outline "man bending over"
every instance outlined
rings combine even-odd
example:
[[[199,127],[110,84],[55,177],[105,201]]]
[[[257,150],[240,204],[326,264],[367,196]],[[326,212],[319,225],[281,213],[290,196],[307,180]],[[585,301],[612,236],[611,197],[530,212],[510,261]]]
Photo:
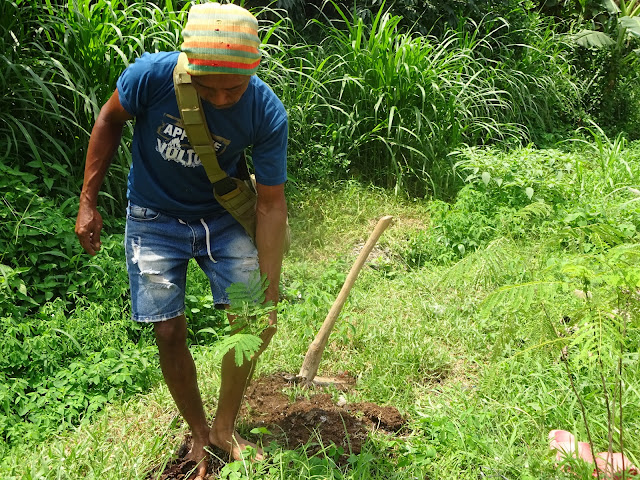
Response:
[[[230,453],[233,459],[239,459],[247,446],[254,446],[234,432],[235,421],[255,360],[237,367],[231,351],[222,359],[220,395],[213,424],[208,425],[197,381],[195,364],[186,344],[187,330],[184,305],[187,264],[192,257],[208,277],[217,309],[228,306],[227,287],[236,282],[246,282],[257,269],[268,278],[266,300],[277,302],[287,214],[284,192],[288,130],[287,115],[281,102],[268,86],[255,75],[261,59],[256,18],[245,9],[232,4],[207,3],[192,6],[183,33],[182,51],[187,55],[186,70],[200,98],[220,168],[234,178],[243,167],[245,149],[251,146],[257,184],[256,233],[254,242],[243,228],[215,199],[211,183],[184,130],[174,90],[173,73],[180,52],[145,53],[124,71],[117,81],[117,89],[102,108],[91,133],[75,231],[84,250],[93,256],[99,251],[102,220],[96,208],[99,190],[120,141],[124,124],[135,118],[131,168],[128,179],[128,201],[125,242],[134,321],[153,323],[164,378],[179,410],[191,429],[193,442],[188,458],[198,463],[195,479],[204,480],[207,467],[206,446],[214,445]],[[275,332],[276,310],[270,313],[270,327],[262,333],[264,348]]]

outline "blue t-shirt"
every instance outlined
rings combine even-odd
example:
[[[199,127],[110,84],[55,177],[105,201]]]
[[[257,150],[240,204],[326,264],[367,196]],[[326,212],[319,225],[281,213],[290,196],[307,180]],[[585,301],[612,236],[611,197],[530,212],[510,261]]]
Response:
[[[223,213],[223,209],[214,198],[212,186],[198,157],[191,147],[183,129],[175,95],[172,76],[179,52],[164,52],[153,54],[145,53],[126,69],[118,79],[117,86],[120,101],[125,110],[136,118],[132,146],[132,163],[128,179],[128,198],[132,203],[186,220],[191,220]],[[206,101],[202,102],[208,126],[215,143],[217,158],[221,168],[230,176],[236,176],[238,163],[245,148],[252,146],[252,158],[257,182],[269,186],[280,185],[286,181],[286,164],[288,129],[287,114],[281,101],[263,81],[253,74],[245,92],[236,104],[226,109],[216,109]]]

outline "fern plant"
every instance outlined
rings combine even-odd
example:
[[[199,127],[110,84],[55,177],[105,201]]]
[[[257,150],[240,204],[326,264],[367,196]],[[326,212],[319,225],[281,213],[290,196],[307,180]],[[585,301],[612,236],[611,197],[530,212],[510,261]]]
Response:
[[[268,283],[266,277],[257,270],[250,276],[248,283],[238,282],[234,283],[226,289],[230,303],[230,308],[226,311],[233,319],[227,330],[231,334],[223,338],[216,346],[216,351],[221,357],[233,349],[236,366],[240,366],[246,361],[251,361],[259,351],[263,341],[260,335],[269,325],[269,314],[274,310],[273,302],[269,301],[265,302],[265,293]],[[201,333],[212,333],[217,336],[216,330],[210,328],[206,328],[199,331]]]
[[[570,386],[579,405],[583,423],[591,444],[592,432],[597,442],[608,446],[608,450],[624,452],[624,435],[639,413],[634,391],[627,388],[630,379],[638,375],[637,354],[640,338],[640,267],[640,244],[624,244],[595,254],[583,255],[564,262],[549,262],[540,279],[525,283],[506,286],[489,295],[483,304],[484,314],[497,315],[518,320],[504,322],[496,346],[504,353],[510,353],[509,345],[520,342],[518,354],[532,351],[545,352],[565,365]]]

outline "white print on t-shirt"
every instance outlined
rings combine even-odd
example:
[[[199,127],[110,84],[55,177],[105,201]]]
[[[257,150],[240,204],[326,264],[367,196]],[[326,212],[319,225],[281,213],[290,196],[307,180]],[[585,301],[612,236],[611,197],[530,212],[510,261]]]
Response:
[[[189,143],[186,133],[183,128],[181,119],[165,114],[163,121],[156,131],[157,135],[156,141],[156,151],[160,154],[163,159],[178,163],[185,167],[196,167],[201,165],[200,159]],[[212,134],[216,154],[220,155],[225,151],[230,141]]]

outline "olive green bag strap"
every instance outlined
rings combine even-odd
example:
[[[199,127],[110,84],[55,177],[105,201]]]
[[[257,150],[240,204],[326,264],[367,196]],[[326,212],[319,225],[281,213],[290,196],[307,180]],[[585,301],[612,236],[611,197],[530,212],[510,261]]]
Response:
[[[200,98],[192,84],[191,77],[186,71],[187,57],[185,53],[180,53],[173,75],[173,79],[177,101],[185,132],[193,149],[200,159],[206,171],[207,176],[215,188],[217,183],[221,181],[225,184],[225,179],[228,178],[227,174],[220,168],[215,151],[214,143],[206,123]]]
[[[209,179],[213,186],[214,194],[219,203],[240,223],[255,242],[256,226],[256,200],[255,181],[252,177],[246,181],[230,177],[220,168],[215,151],[214,143],[207,125],[200,98],[192,84],[191,77],[186,71],[187,58],[185,53],[181,53],[173,73],[173,79],[178,106],[182,120],[183,126],[192,148],[199,157]],[[289,250],[290,240],[290,230],[287,220],[284,249],[285,253]]]
[[[187,60],[186,54],[181,53],[173,73],[173,79],[177,102],[185,132],[193,149],[199,157],[209,179],[212,184],[215,198],[245,229],[255,242],[256,222],[256,192],[253,186],[239,179],[230,177],[223,171],[219,165],[215,151],[214,143],[207,125],[200,97],[193,86],[190,77],[185,68]]]

